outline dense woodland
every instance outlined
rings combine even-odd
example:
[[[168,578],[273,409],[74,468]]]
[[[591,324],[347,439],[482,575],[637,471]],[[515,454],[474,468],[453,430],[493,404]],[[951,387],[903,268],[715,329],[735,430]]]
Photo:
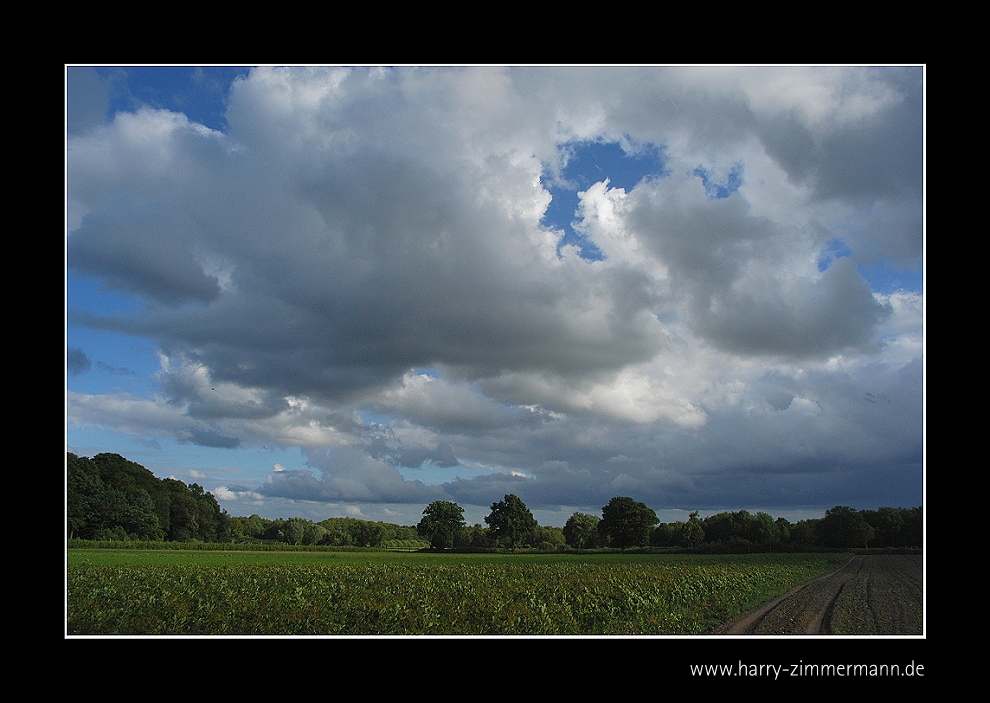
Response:
[[[137,540],[218,542],[230,540],[230,518],[212,495],[195,483],[188,485],[173,478],[159,479],[147,469],[116,454],[99,454],[91,459],[67,453],[67,531],[69,538],[100,540]]]
[[[709,551],[754,551],[826,548],[920,548],[923,543],[923,512],[921,507],[859,510],[840,505],[828,510],[823,518],[791,522],[762,512],[722,512],[702,519],[696,510],[684,522],[660,523],[653,509],[627,496],[614,497],[602,510],[602,516],[574,512],[563,528],[539,525],[521,499],[511,494],[493,504],[484,524],[466,525],[460,505],[440,500],[426,506],[419,525],[407,526],[349,518],[331,518],[318,522],[298,518],[268,519],[255,515],[234,518],[221,508],[214,496],[195,483],[189,485],[173,478],[159,479],[147,469],[116,454],[100,454],[90,458],[67,454],[67,532],[69,539],[132,541],[216,542],[262,542],[320,546],[382,547],[425,540],[435,549],[483,550],[504,549],[534,549],[544,551],[641,548],[686,549]]]

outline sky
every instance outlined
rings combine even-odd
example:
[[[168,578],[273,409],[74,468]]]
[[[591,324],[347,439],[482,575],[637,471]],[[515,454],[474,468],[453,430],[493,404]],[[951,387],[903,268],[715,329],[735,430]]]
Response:
[[[543,525],[562,526],[574,512],[598,514],[611,497],[628,496],[653,508],[664,523],[742,509],[797,521],[842,504],[859,509],[920,506],[924,501],[925,67],[921,66],[261,66],[66,66],[66,447],[77,456],[115,452],[165,477],[203,485],[230,515],[318,519],[342,516],[412,525],[435,499],[457,502],[473,525],[509,492],[520,497]]]

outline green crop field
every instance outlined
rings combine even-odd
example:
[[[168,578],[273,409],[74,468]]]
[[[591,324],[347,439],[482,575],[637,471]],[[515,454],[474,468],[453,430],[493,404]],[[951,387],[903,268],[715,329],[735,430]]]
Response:
[[[69,635],[435,635],[701,634],[730,616],[784,593],[787,589],[835,569],[848,560],[849,554],[678,555],[610,554],[583,555],[386,553],[382,552],[247,552],[68,550],[67,559],[66,629]]]

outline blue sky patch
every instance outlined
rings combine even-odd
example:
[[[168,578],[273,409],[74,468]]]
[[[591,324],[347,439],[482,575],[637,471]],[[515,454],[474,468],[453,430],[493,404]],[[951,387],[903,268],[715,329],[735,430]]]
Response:
[[[111,117],[118,112],[134,112],[143,106],[183,113],[192,121],[202,124],[214,130],[226,131],[227,126],[225,117],[227,96],[232,82],[237,78],[247,76],[250,70],[245,67],[211,66],[207,67],[187,66],[143,66],[139,67],[116,67],[97,69],[101,76],[109,79],[111,88],[108,116]]]
[[[827,241],[824,248],[819,256],[818,265],[819,272],[825,272],[838,258],[848,257],[852,255],[852,251],[845,243],[842,239],[834,238]]]
[[[544,182],[544,186],[549,190],[553,198],[542,221],[545,225],[559,228],[565,233],[557,248],[569,245],[579,246],[581,257],[591,260],[602,260],[603,255],[594,242],[574,231],[572,225],[579,202],[578,193],[585,191],[591,186],[607,179],[610,187],[629,191],[645,178],[666,175],[666,161],[663,148],[653,145],[634,153],[627,153],[618,142],[587,141],[571,143],[563,146],[570,154],[560,182]]]
[[[881,261],[869,266],[859,266],[860,273],[869,284],[874,292],[887,295],[900,291],[907,291],[923,293],[924,273],[921,268],[911,269],[901,269],[893,266],[886,262]]]
[[[712,170],[699,166],[692,173],[701,179],[709,199],[713,200],[727,198],[737,191],[742,184],[743,172],[743,164],[737,163],[730,168],[723,181],[717,180],[716,175]]]

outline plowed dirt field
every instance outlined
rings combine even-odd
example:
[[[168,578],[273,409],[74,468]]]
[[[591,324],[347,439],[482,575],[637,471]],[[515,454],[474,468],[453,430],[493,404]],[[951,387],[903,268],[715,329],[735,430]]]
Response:
[[[842,569],[793,589],[782,597],[724,623],[713,630],[711,634],[744,635],[923,635],[923,558],[919,556],[889,555],[854,556]]]

